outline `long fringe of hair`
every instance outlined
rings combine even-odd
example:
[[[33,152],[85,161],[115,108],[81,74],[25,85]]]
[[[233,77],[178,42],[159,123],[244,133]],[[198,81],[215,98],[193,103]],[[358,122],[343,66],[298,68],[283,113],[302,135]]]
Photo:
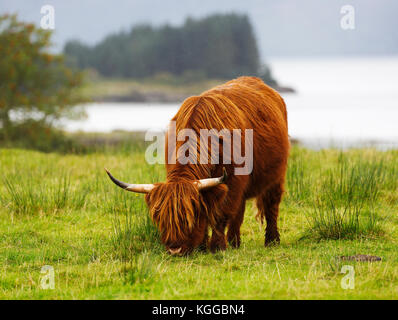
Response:
[[[177,240],[183,241],[187,239],[195,224],[197,217],[196,213],[200,208],[199,190],[192,182],[186,179],[181,179],[181,180],[173,182],[166,181],[165,183],[159,184],[155,187],[151,193],[147,195],[147,201],[149,204],[151,218],[163,233],[162,236],[166,242],[173,242]]]

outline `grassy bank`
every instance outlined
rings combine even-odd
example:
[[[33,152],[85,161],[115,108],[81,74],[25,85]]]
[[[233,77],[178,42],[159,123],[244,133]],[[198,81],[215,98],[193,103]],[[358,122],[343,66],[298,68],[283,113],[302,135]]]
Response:
[[[120,102],[157,102],[170,103],[181,102],[189,96],[196,95],[226,81],[224,80],[204,79],[192,80],[179,78],[168,75],[163,76],[165,77],[160,76],[156,78],[151,78],[139,80],[129,79],[114,79],[98,78],[90,80],[84,90],[85,94],[95,101]]]
[[[224,83],[229,80],[223,79],[192,78],[185,76],[174,76],[170,74],[159,74],[158,76],[150,78],[145,78],[140,80],[130,79],[114,79],[98,77],[90,78],[90,80],[83,90],[84,95],[90,97],[93,101],[104,102],[143,102],[166,103],[180,103],[188,97],[193,95],[197,95],[217,85]],[[292,88],[277,86],[274,88],[280,92],[295,92]]]
[[[292,149],[287,180],[287,191],[281,206],[280,223],[281,245],[267,249],[263,247],[263,228],[254,218],[256,211],[254,204],[249,200],[242,229],[242,247],[215,254],[195,252],[190,257],[172,257],[165,253],[159,242],[157,233],[148,218],[143,196],[124,192],[109,182],[102,167],[107,166],[119,178],[136,182],[153,182],[164,179],[165,174],[162,166],[150,166],[145,163],[143,146],[127,147],[83,155],[46,154],[33,151],[15,150],[0,150],[1,181],[0,190],[0,299],[56,299],[162,299],[166,298],[175,299],[256,299],[363,298],[390,299],[398,297],[398,151],[353,150],[342,153],[336,150],[313,151],[297,147]],[[41,269],[45,265],[53,266],[55,276],[55,290],[45,290],[40,287]],[[341,287],[342,265],[352,265],[355,271],[355,288],[346,290]],[[340,256],[351,256],[357,254],[367,254],[381,257],[383,261],[373,262],[341,261]]]

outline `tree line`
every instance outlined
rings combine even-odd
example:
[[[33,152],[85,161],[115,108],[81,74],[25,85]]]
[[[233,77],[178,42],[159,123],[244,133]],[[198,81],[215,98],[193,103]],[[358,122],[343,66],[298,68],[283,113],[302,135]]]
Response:
[[[218,14],[199,19],[188,18],[182,26],[178,27],[167,25],[159,27],[153,27],[147,24],[135,26],[128,32],[122,32],[110,35],[96,45],[89,46],[75,40],[67,42],[64,48],[64,53],[68,58],[69,64],[82,69],[91,68],[96,70],[102,75],[106,77],[139,78],[150,77],[160,73],[169,73],[175,75],[189,75],[199,78],[231,78],[241,75],[253,75],[262,77],[267,82],[272,84],[273,80],[268,69],[260,64],[259,53],[257,44],[252,26],[247,16],[238,14]]]

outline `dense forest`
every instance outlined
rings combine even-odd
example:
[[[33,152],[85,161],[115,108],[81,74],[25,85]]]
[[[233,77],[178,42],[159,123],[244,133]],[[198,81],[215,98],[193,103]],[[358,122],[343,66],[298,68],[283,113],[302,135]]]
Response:
[[[67,43],[64,48],[64,52],[70,64],[82,69],[90,68],[96,70],[104,77],[138,78],[151,77],[161,73],[168,73],[178,76],[189,76],[197,78],[231,78],[241,75],[253,75],[262,77],[265,81],[272,85],[274,81],[271,77],[268,69],[260,64],[258,47],[251,23],[246,15],[232,14],[221,15],[217,14],[200,19],[188,18],[182,26],[177,27],[166,25],[159,27],[153,27],[149,25],[142,25],[134,26],[130,32],[121,32],[109,36],[95,46],[89,46],[74,40]]]

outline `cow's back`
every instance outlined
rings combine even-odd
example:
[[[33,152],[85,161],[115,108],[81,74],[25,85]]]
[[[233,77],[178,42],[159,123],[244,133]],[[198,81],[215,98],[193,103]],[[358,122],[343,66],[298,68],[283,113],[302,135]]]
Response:
[[[193,128],[198,134],[200,129],[214,129],[218,130],[225,129],[231,130],[236,129],[253,129],[253,172],[247,176],[233,177],[230,188],[235,184],[245,189],[245,194],[247,198],[255,196],[261,193],[271,185],[283,181],[286,169],[289,146],[287,127],[287,115],[285,103],[278,93],[256,77],[240,77],[205,92],[199,96],[191,97],[185,100],[177,114],[172,120],[176,121],[177,131],[186,128]],[[210,170],[218,175],[223,164],[219,164],[217,170]],[[168,166],[169,171],[175,166]],[[202,170],[207,173],[209,170]]]

